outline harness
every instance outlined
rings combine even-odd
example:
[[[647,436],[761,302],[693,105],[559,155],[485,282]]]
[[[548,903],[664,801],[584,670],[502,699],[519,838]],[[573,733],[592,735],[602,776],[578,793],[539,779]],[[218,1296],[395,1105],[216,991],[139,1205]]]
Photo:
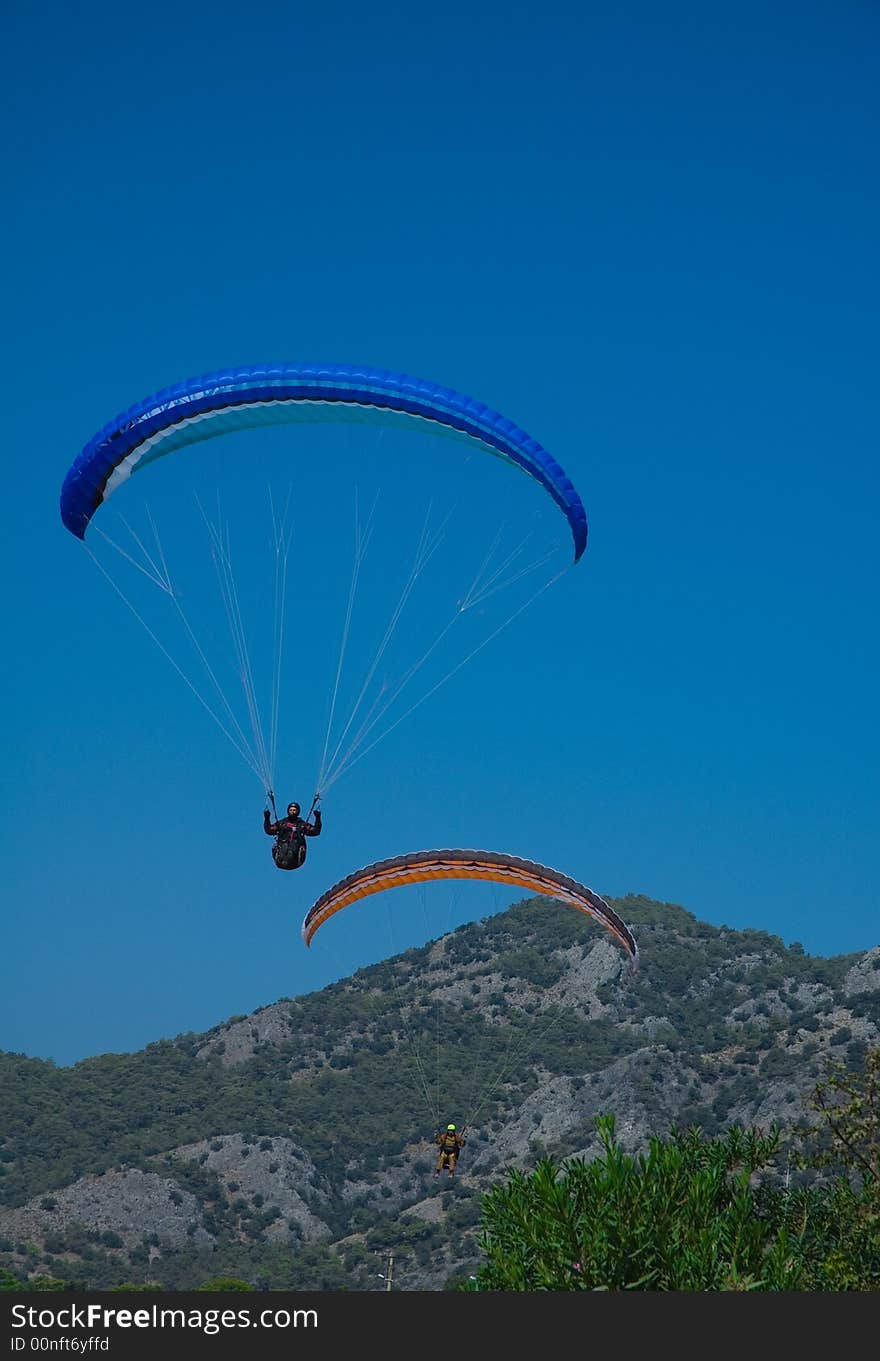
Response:
[[[304,859],[305,851],[305,835],[300,826],[299,818],[296,822],[288,821],[283,822],[277,834],[275,844],[272,849],[273,858],[278,867],[284,869],[298,868]]]

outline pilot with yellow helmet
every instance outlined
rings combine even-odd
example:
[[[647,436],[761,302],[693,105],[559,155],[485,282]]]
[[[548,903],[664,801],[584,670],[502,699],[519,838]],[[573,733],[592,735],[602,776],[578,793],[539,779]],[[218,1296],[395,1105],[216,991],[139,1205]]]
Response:
[[[446,1131],[438,1132],[434,1140],[440,1150],[434,1174],[438,1177],[445,1166],[450,1176],[454,1177],[458,1158],[465,1141],[463,1134],[459,1134],[454,1123],[447,1124]]]

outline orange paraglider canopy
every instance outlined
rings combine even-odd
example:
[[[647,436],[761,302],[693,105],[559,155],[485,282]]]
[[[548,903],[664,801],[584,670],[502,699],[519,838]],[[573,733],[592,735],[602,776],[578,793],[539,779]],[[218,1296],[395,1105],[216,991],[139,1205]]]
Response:
[[[638,946],[629,928],[602,897],[576,880],[538,863],[502,853],[478,850],[447,849],[416,852],[373,863],[344,878],[322,895],[308,911],[302,925],[302,936],[307,946],[321,925],[337,912],[363,898],[395,887],[446,879],[481,880],[515,885],[569,904],[590,916],[614,936],[627,953],[635,970],[638,964]]]

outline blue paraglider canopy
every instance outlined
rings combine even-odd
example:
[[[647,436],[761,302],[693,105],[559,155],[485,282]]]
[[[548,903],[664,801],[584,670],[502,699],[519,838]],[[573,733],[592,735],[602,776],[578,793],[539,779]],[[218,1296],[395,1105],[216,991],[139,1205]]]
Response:
[[[559,464],[532,438],[504,416],[472,398],[434,383],[386,370],[347,365],[283,364],[224,370],[186,380],[136,404],[105,426],[84,448],[66,476],[60,498],[63,524],[76,536],[84,539],[90,519],[111,493],[135,471],[170,452],[230,430],[302,420],[343,418],[354,413],[376,418],[431,422],[435,428],[473,443],[506,460],[536,479],[550,494],[569,520],[577,562],[585,550],[587,538],[586,513],[577,492]]]

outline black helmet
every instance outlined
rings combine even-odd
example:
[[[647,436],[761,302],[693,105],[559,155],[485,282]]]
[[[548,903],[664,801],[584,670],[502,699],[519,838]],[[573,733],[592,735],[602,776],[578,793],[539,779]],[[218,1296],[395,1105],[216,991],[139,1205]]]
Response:
[[[302,807],[296,802],[294,801],[288,804],[287,809],[288,814],[292,814],[296,816],[299,816]]]

